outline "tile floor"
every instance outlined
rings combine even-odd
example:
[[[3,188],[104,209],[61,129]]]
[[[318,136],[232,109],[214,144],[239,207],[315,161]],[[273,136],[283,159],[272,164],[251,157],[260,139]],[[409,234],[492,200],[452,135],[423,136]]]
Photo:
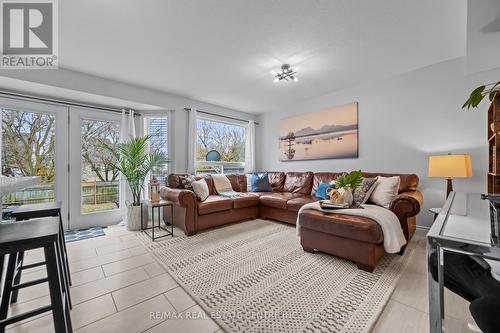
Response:
[[[72,296],[74,308],[71,312],[73,327],[76,332],[118,332],[122,333],[145,332],[190,332],[203,333],[222,332],[216,323],[207,317],[203,311],[154,259],[132,233],[119,226],[114,226],[106,229],[106,236],[69,243],[67,244],[73,281]],[[415,237],[416,248],[410,255],[410,263],[373,330],[378,333],[405,332],[428,332],[427,282],[425,252],[425,240],[421,237]],[[469,332],[467,328],[468,312],[467,304],[459,298],[448,293],[445,298],[447,315],[446,327],[448,332]],[[16,314],[48,303],[48,288],[45,284],[24,289],[20,291],[18,303],[10,307],[10,314]],[[25,332],[53,332],[52,315],[48,313],[16,324],[8,328],[8,333]],[[27,271],[23,276],[24,281],[45,276],[45,269],[36,268]],[[27,262],[39,261],[43,256],[40,251],[31,251],[26,258]],[[162,311],[182,314],[169,318],[161,313],[153,315],[156,311]]]

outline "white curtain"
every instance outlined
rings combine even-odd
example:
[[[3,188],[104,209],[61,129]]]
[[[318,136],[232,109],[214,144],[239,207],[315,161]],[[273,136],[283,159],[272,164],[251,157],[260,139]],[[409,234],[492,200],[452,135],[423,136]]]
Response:
[[[188,174],[195,174],[196,150],[196,135],[197,137],[196,128],[196,123],[197,113],[196,108],[192,108],[189,112],[188,121],[187,141],[188,145],[187,150],[187,165],[186,169]]]
[[[253,120],[249,120],[247,127],[246,135],[245,148],[245,172],[248,173],[255,172],[255,123]]]
[[[122,108],[122,115],[120,127],[120,133],[119,142],[124,143],[128,142],[131,138],[135,138],[135,132],[134,111],[129,110],[128,115],[126,110]],[[126,223],[127,214],[127,210],[126,201],[131,202],[133,199],[128,185],[124,176],[120,174],[120,178],[119,182],[120,186],[120,209],[122,217],[122,224]]]

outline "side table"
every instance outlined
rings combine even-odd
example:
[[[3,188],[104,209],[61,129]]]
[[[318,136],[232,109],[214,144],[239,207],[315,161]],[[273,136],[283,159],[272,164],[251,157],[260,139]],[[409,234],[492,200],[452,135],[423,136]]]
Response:
[[[173,202],[165,200],[155,201],[147,200],[141,201],[141,232],[143,232],[151,238],[153,242],[157,239],[169,236],[173,237],[173,221],[174,217],[173,208]],[[170,230],[161,226],[161,209],[169,205],[171,212],[171,217]],[[144,221],[143,206],[151,207],[152,221],[152,226],[148,228],[148,220]],[[155,237],[155,229],[162,230],[167,233]],[[155,209],[157,209],[157,226],[155,226]],[[151,233],[148,233],[148,230],[151,230]]]
[[[437,217],[441,211],[441,208],[430,208],[429,211],[430,212],[433,214],[433,221],[436,220]]]

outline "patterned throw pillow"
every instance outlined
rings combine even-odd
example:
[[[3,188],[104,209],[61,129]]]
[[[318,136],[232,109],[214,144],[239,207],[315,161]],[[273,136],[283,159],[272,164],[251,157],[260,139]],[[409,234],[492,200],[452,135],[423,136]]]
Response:
[[[192,182],[196,180],[195,179],[193,176],[179,176],[179,189],[186,189],[192,191],[193,191]]]
[[[203,202],[204,201],[208,198],[209,194],[209,189],[205,179],[201,179],[197,181],[193,181],[192,184],[191,182],[193,190],[198,199],[199,200]]]
[[[325,200],[329,199],[328,194],[328,189],[335,189],[335,183],[332,184],[328,183],[323,183],[319,184],[318,188],[315,194],[316,197],[320,199]]]
[[[366,203],[366,202],[375,188],[376,187],[377,179],[379,178],[364,178],[361,185],[354,191],[353,195],[354,203],[358,205]]]

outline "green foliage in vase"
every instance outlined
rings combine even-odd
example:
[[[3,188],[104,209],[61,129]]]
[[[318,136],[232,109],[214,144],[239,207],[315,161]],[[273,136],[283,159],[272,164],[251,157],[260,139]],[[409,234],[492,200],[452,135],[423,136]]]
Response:
[[[109,145],[108,143],[102,141],[101,144],[113,155],[115,160],[112,167],[114,168],[123,174],[130,188],[132,194],[134,206],[139,206],[141,199],[141,193],[144,188],[145,177],[150,173],[153,167],[167,162],[167,160],[161,152],[157,151],[149,152],[148,140],[150,139],[150,136],[132,138],[131,140],[125,143],[121,143],[116,146]]]
[[[335,186],[337,189],[350,187],[353,191],[359,187],[362,183],[363,179],[363,176],[361,170],[356,170],[358,171],[351,171],[350,173],[344,174],[338,177],[335,182]]]
[[[500,80],[498,82],[480,86],[474,89],[462,107],[468,109],[472,108],[476,108],[487,95],[491,103],[499,91],[500,87]]]

